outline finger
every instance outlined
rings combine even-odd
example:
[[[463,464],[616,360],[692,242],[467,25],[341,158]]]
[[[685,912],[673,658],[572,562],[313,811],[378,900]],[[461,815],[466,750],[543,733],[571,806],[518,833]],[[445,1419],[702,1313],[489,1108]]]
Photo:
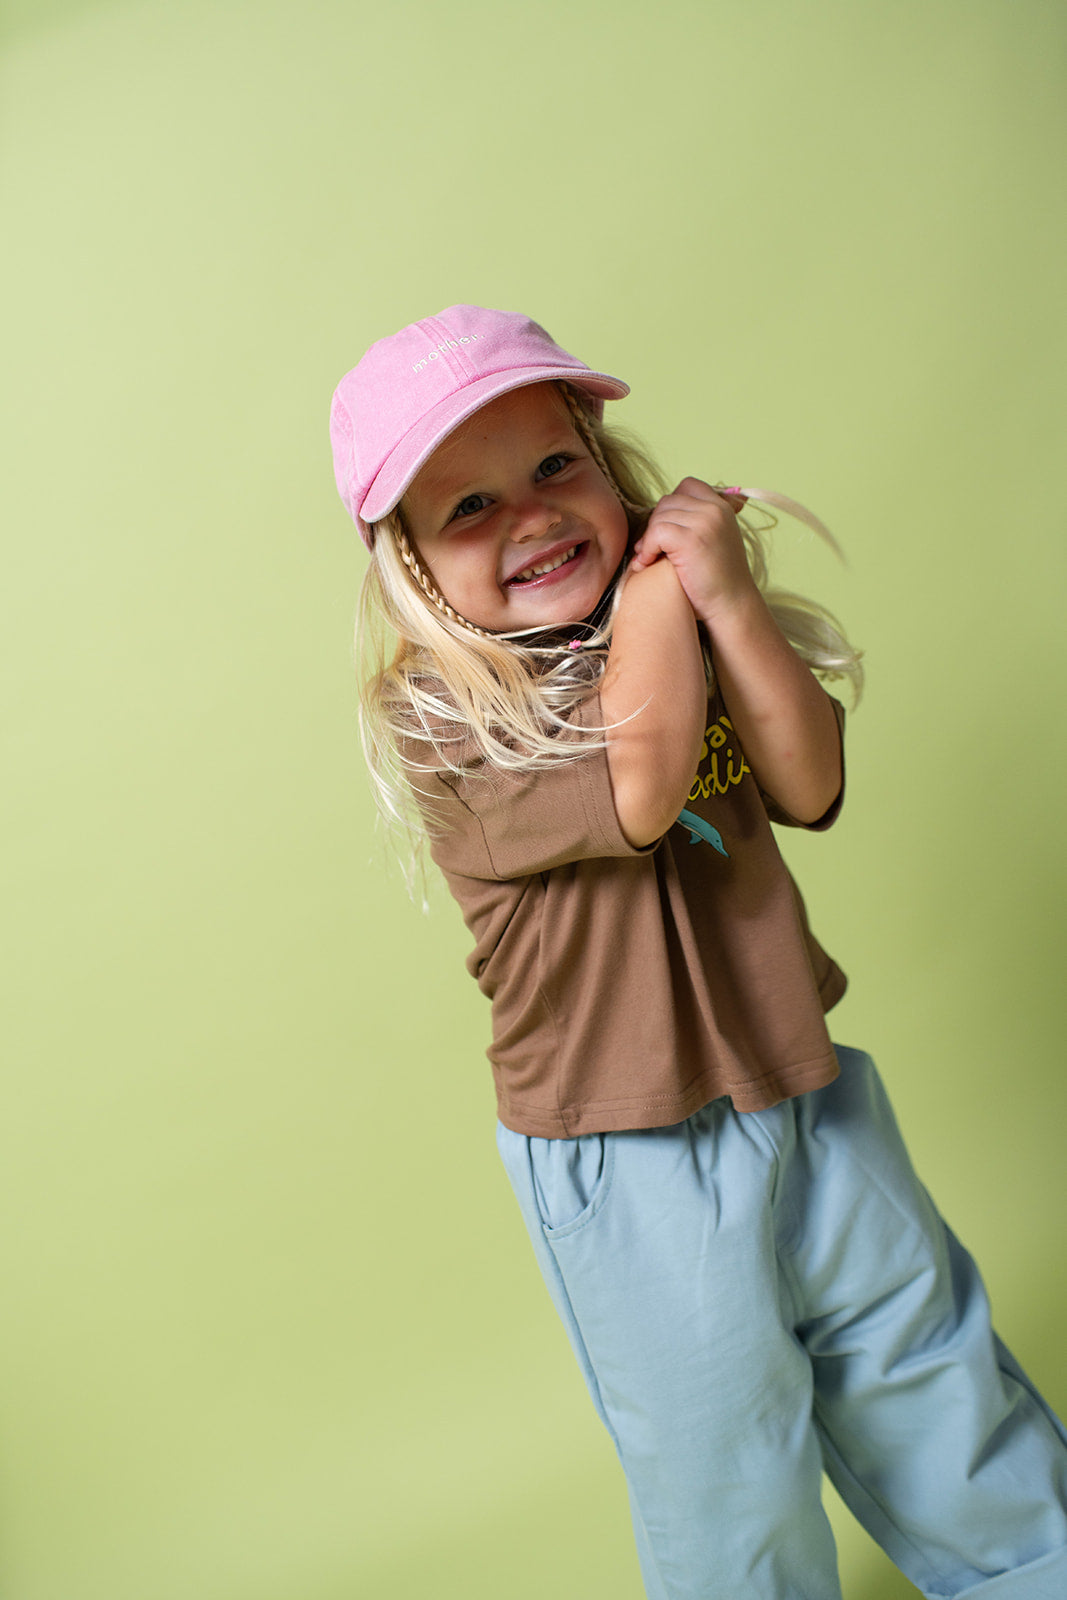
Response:
[[[713,486],[698,478],[690,476],[682,480],[677,486],[668,500],[678,497],[686,499],[690,502],[696,501],[705,503],[726,500],[735,511],[747,503],[747,497],[738,486]]]
[[[671,513],[705,516],[710,507],[720,507],[726,504],[732,512],[746,504],[746,497],[735,490],[730,496],[722,489],[715,490],[705,485],[696,485],[701,492],[689,492],[681,486],[660,499],[653,513],[653,519],[660,520]],[[685,480],[686,484],[694,484],[696,480]]]
[[[634,548],[633,559],[638,566],[645,567],[652,565],[666,552],[661,535],[661,527],[653,518]]]
[[[675,493],[702,500],[716,497],[717,491],[705,481],[693,476],[687,476],[676,486]]]

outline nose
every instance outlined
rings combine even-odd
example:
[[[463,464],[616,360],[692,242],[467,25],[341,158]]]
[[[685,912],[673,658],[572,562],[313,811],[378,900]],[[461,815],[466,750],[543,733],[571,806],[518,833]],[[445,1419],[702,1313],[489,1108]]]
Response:
[[[544,538],[560,525],[563,519],[561,512],[538,499],[532,499],[524,504],[517,506],[510,532],[511,541],[517,543],[529,542]]]

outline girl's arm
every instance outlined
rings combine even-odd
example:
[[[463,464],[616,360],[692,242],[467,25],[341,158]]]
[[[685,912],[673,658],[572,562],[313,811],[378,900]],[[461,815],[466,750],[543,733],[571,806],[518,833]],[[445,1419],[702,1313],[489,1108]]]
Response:
[[[665,555],[710,638],[714,665],[724,701],[748,762],[760,787],[800,822],[814,822],[824,815],[838,794],[842,779],[839,731],[829,697],[780,632],[750,573],[732,503],[700,480],[688,477],[657,505],[635,552],[631,582],[644,570],[654,571]]]
[[[698,764],[705,727],[707,691],[695,613],[669,560],[628,573],[616,616],[600,694],[604,721],[609,727],[607,758],[616,812],[622,832],[631,844],[642,848],[660,838],[675,820],[686,799]]]

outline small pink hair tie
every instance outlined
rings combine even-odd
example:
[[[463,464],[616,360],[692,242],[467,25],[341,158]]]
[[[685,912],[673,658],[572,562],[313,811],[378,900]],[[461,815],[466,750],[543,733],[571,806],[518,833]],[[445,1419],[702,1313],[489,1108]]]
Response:
[[[573,651],[577,651],[583,649],[583,642],[580,638],[576,638],[569,641],[567,648]]]

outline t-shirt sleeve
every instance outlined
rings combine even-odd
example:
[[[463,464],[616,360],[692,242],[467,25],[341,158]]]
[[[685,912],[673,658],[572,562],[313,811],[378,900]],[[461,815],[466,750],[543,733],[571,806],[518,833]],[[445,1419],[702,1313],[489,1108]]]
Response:
[[[441,868],[469,876],[499,880],[527,877],[580,859],[648,855],[655,847],[636,848],[625,838],[617,819],[605,749],[588,747],[571,759],[530,772],[482,769],[459,775],[445,770],[435,774],[437,827],[431,827],[431,851]],[[579,706],[574,719],[577,724],[591,729],[601,725],[600,694],[593,694]]]
[[[833,696],[829,696],[837,720],[839,736],[841,743],[841,785],[837,795],[825,813],[813,822],[800,821],[788,812],[770,795],[761,789],[760,793],[768,816],[773,823],[801,828],[810,831],[824,831],[835,822],[843,805],[845,789],[845,764],[844,739],[845,709]]]

